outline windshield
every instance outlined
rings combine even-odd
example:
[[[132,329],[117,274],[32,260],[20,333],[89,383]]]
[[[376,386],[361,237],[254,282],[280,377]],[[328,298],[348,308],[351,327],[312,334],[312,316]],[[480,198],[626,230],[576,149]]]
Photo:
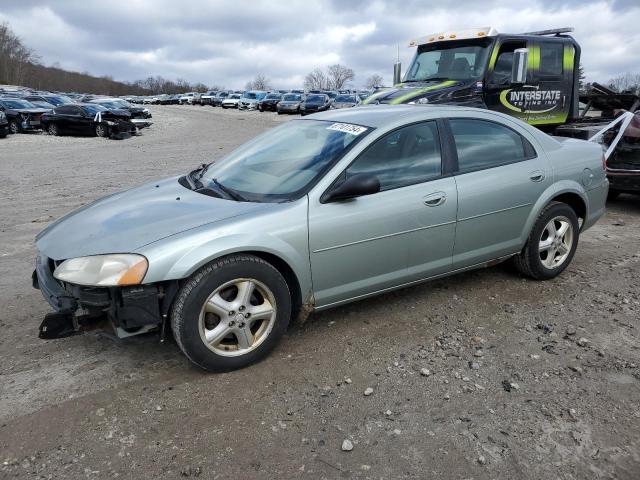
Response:
[[[243,95],[243,98],[247,99],[251,99],[252,100],[257,98],[257,96],[255,93],[251,92],[248,92]]]
[[[301,95],[289,94],[291,95],[286,95],[283,97],[283,101],[300,101],[301,99]]]
[[[35,105],[30,102],[23,100],[2,100],[2,105],[3,103],[6,108],[15,108],[19,109],[28,108],[37,108]]]
[[[280,99],[281,96],[278,94],[268,94],[265,99],[270,100]]]
[[[231,94],[233,95],[229,96],[229,99],[239,99],[241,97],[240,94]]]
[[[338,103],[355,103],[356,99],[354,95],[340,95],[335,98],[335,102]]]
[[[311,95],[307,97],[306,102],[309,103],[320,103],[324,102],[326,97],[323,95]]]
[[[404,82],[435,80],[473,80],[481,78],[484,72],[489,52],[488,41],[473,44],[458,42],[447,44],[433,44],[420,47],[405,76]]]
[[[214,189],[215,185],[214,179],[225,187],[238,193],[249,201],[268,202],[276,202],[289,200],[298,196],[330,167],[353,144],[368,133],[369,128],[326,121],[308,120],[294,120],[261,135],[240,147],[229,155],[208,168],[202,179],[204,185]]]
[[[43,98],[50,103],[56,106],[74,103],[70,98],[63,96],[48,96]]]
[[[101,105],[95,104],[97,105],[85,105],[82,107],[85,112],[85,113],[89,114],[94,115],[98,112],[103,112],[107,110],[106,108]]]

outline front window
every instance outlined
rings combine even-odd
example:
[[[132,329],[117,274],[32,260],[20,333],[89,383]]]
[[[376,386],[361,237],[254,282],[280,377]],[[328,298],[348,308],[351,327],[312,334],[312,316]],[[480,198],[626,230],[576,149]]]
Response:
[[[284,101],[301,101],[301,95],[295,94],[290,94],[288,95],[284,95],[283,100]]]
[[[265,99],[268,100],[275,100],[280,99],[280,95],[278,94],[268,94]]]
[[[322,176],[348,149],[369,132],[370,128],[326,121],[308,120],[295,120],[262,134],[239,148],[223,159],[210,165],[202,179],[202,183],[210,188],[215,189],[217,184],[233,190],[249,201],[266,202],[279,202],[296,198],[306,190],[314,181]]]
[[[1,103],[6,107],[4,108],[16,109],[37,108],[35,105],[30,102],[23,100],[3,100]]]
[[[309,103],[322,103],[324,102],[326,97],[323,95],[310,95],[307,99],[306,101]]]
[[[456,42],[424,45],[420,46],[405,76],[404,82],[413,82],[435,80],[472,80],[481,78],[485,70],[488,57],[490,40],[470,42]]]

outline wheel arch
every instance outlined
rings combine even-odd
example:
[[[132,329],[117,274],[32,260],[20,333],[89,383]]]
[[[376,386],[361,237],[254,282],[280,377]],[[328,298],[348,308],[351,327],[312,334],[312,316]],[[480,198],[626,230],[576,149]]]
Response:
[[[550,203],[555,201],[567,204],[575,211],[577,216],[584,221],[588,218],[588,205],[586,193],[579,183],[572,181],[564,181],[552,185],[544,191],[532,208],[522,233],[521,240],[521,246],[524,246],[535,223],[540,214]]]

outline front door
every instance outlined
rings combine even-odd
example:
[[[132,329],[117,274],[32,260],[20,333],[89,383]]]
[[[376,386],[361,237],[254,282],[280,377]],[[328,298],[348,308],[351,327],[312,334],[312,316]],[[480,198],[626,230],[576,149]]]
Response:
[[[443,178],[437,122],[429,121],[403,127],[383,136],[366,149],[341,175],[339,181],[353,175],[365,173],[377,176],[382,187],[379,193],[349,200],[326,203],[311,200],[309,208],[309,237],[312,274],[316,304],[321,307],[362,296],[446,271],[450,268],[455,228],[457,199],[454,177]]]

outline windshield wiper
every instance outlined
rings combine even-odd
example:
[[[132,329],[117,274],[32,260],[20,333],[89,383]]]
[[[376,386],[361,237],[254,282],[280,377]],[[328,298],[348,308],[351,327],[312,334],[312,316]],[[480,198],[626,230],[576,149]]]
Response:
[[[214,178],[213,177],[212,181],[217,187],[234,200],[239,201],[245,202],[248,201],[247,199],[240,194],[234,190],[230,188],[225,186],[216,179]]]

